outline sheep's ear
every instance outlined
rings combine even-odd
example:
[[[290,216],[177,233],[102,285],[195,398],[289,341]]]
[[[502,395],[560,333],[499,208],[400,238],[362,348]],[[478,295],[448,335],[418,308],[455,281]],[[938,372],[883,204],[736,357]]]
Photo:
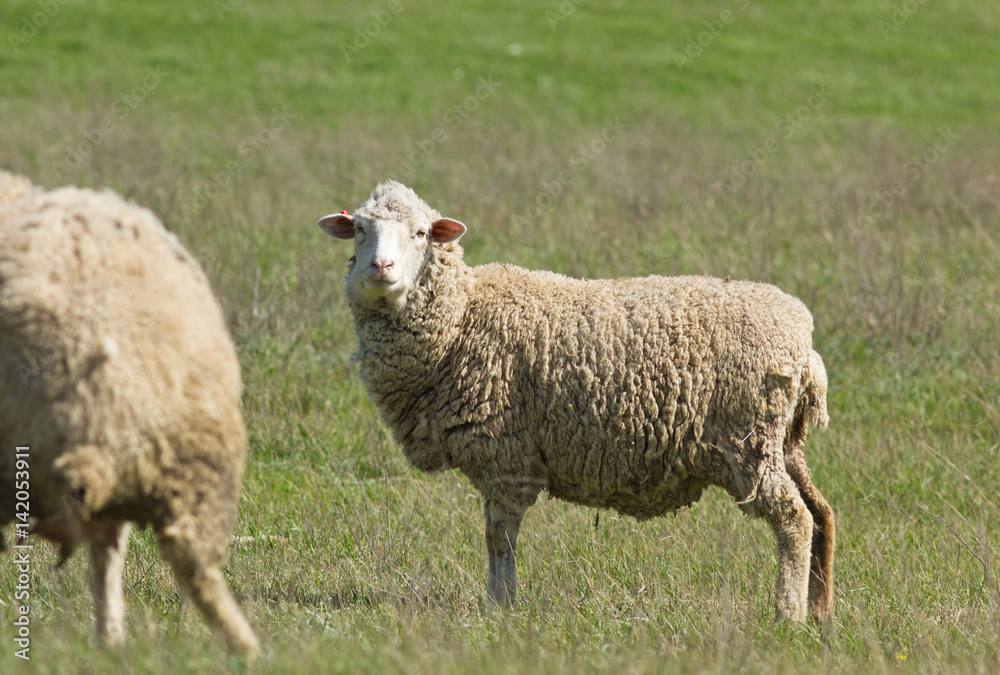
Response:
[[[456,220],[448,218],[443,218],[436,221],[431,224],[431,237],[433,242],[442,244],[452,242],[458,239],[467,231],[467,227],[462,223]]]
[[[341,239],[353,239],[354,235],[354,217],[344,212],[328,215],[318,220],[317,225],[329,235]]]

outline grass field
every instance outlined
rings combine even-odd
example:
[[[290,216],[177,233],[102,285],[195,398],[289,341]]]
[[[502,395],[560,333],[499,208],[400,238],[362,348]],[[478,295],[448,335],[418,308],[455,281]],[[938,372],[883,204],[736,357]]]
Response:
[[[153,3],[6,0],[0,22],[0,165],[46,185],[110,186],[157,213],[204,264],[223,305],[242,360],[251,448],[243,497],[227,576],[267,649],[253,672],[639,673],[942,672],[1000,671],[1000,208],[1000,7],[990,0],[625,2],[349,2],[230,0]],[[356,381],[350,359],[355,343],[342,285],[349,245],[325,237],[313,223],[326,212],[356,209],[376,181],[400,177],[439,210],[468,224],[465,259],[474,264],[498,260],[585,277],[689,273],[768,281],[801,298],[816,316],[815,344],[830,373],[830,429],[811,435],[806,450],[813,477],[838,515],[836,619],[832,629],[772,624],[775,545],[764,523],[746,521],[727,496],[715,490],[679,516],[645,523],[544,499],[527,512],[519,546],[520,610],[507,614],[487,610],[484,594],[486,563],[478,496],[459,474],[425,475],[409,468]],[[126,569],[128,647],[118,653],[97,648],[83,555],[56,572],[53,548],[34,549],[31,662],[13,656],[13,566],[0,563],[0,672],[241,672],[247,668],[225,656],[142,532],[132,542]]]

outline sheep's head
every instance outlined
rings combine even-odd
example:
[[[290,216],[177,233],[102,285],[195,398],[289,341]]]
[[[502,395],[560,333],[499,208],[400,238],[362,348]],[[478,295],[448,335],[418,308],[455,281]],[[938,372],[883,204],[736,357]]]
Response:
[[[468,228],[456,220],[444,218],[422,200],[408,187],[394,180],[378,184],[369,198],[353,215],[344,212],[324,216],[317,223],[328,235],[341,239],[354,239],[354,252],[347,282],[349,294],[369,304],[384,303],[399,309],[405,306],[409,293],[415,286],[424,268],[432,257],[432,246],[457,241]]]

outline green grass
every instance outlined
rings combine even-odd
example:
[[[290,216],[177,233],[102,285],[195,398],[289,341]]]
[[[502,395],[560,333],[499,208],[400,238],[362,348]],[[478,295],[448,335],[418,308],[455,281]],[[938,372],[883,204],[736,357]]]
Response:
[[[884,672],[995,672],[1000,662],[1000,508],[1000,134],[1000,11],[993,2],[926,2],[885,38],[880,27],[903,2],[583,2],[552,28],[559,3],[408,3],[348,62],[342,49],[385,3],[260,2],[66,3],[25,43],[10,40],[42,7],[36,0],[5,3],[0,46],[0,164],[45,184],[108,185],[157,212],[204,264],[225,309],[243,363],[251,453],[235,535],[257,539],[233,547],[226,574],[267,648],[258,672]],[[377,180],[403,172],[413,151],[421,164],[405,180],[434,206],[471,226],[463,241],[470,264],[499,260],[581,276],[702,273],[772,282],[807,302],[816,319],[815,343],[830,372],[830,429],[810,436],[806,451],[813,477],[838,514],[837,618],[832,631],[772,624],[775,545],[762,522],[746,522],[729,498],[715,490],[679,517],[642,523],[544,499],[527,513],[519,547],[520,610],[509,615],[487,611],[483,591],[486,564],[478,496],[459,474],[425,475],[409,468],[357,382],[349,357],[356,344],[342,289],[348,246],[323,236],[313,223],[323,213],[356,208]],[[32,661],[25,665],[12,654],[13,574],[0,574],[0,672],[239,672],[177,589],[147,532],[132,541],[126,572],[128,646],[121,652],[96,649],[83,555],[56,572],[54,551],[40,544],[34,559]],[[726,9],[734,18],[697,58],[680,69],[675,57]],[[581,166],[573,156],[599,135],[609,118],[625,130]],[[924,163],[911,160],[932,147],[943,127],[959,135]],[[538,198],[567,169],[574,179],[554,199]],[[480,77],[497,88],[474,98]],[[830,95],[809,108],[816,87]]]

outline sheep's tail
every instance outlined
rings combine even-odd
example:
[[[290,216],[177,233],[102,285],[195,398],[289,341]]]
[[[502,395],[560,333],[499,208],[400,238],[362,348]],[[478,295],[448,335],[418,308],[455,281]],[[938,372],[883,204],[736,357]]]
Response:
[[[822,359],[816,351],[810,350],[801,378],[801,392],[785,442],[786,452],[802,445],[805,441],[809,425],[823,429],[827,427],[829,420],[826,398],[828,384],[826,372]]]
[[[803,382],[804,388],[799,407],[808,423],[823,429],[827,427],[829,420],[826,397],[828,385],[827,375],[821,356],[811,349],[806,367],[803,373]]]

